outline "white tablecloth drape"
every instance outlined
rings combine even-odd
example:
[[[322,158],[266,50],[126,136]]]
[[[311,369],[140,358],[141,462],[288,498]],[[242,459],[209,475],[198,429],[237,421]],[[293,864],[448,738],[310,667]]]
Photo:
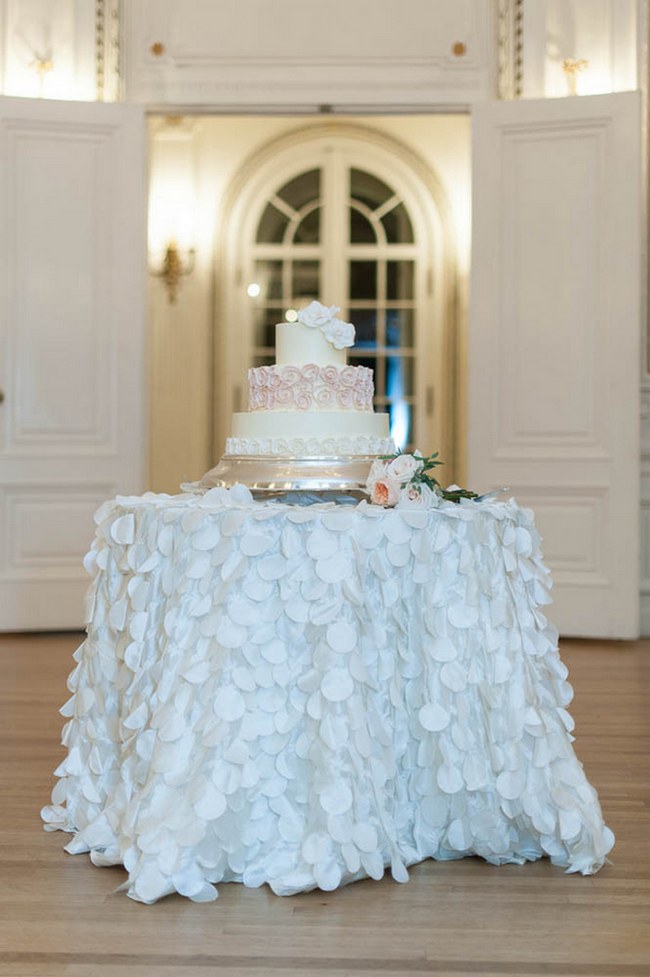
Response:
[[[533,860],[545,855],[570,872],[596,873],[613,844],[613,834],[604,826],[597,798],[573,752],[567,671],[559,657],[555,631],[539,609],[548,602],[549,575],[541,561],[532,515],[512,502],[446,503],[434,510],[322,504],[304,507],[250,501],[238,490],[197,495],[119,498],[98,510],[96,538],[86,563],[95,580],[89,592],[88,636],[75,655],[63,740],[68,750],[50,806],[42,811],[47,827],[75,833],[66,851],[89,852],[95,865],[124,864],[130,897],[148,903],[175,891],[199,902],[216,898],[215,883],[235,880],[285,895],[320,887],[326,891],[367,876],[379,879],[388,865],[395,879],[407,881],[407,866],[427,858],[452,859],[475,854],[495,864]]]

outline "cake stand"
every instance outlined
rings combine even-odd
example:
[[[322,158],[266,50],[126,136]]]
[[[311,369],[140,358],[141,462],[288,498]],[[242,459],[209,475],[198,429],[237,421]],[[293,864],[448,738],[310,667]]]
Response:
[[[355,500],[367,498],[365,487],[371,465],[377,456],[356,456],[334,457],[319,456],[299,457],[282,457],[266,455],[225,455],[216,466],[204,475],[198,486],[206,490],[215,487],[231,488],[235,484],[242,484],[249,488],[254,496],[266,499],[284,497],[291,493],[317,493],[320,498],[330,499],[342,496]]]

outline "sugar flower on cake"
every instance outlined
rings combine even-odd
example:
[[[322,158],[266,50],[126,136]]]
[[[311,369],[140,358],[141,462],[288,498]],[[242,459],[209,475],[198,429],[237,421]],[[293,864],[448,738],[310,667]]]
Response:
[[[308,306],[298,312],[297,321],[307,327],[320,329],[327,341],[338,350],[353,346],[355,337],[355,329],[353,325],[336,318],[336,314],[341,310],[337,305],[328,307],[317,301],[312,301]]]
[[[327,307],[317,301],[312,301],[308,306],[298,312],[297,321],[311,328],[316,328],[323,329],[330,321],[334,319],[340,308],[336,306]]]
[[[336,319],[332,319],[321,329],[326,339],[337,349],[341,349],[350,347],[354,344],[355,334],[355,329],[352,324]]]

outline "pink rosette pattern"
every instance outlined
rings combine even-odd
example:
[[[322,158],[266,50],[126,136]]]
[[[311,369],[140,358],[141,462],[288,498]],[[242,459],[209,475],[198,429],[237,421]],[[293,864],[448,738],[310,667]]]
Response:
[[[308,364],[301,367],[289,365],[260,367],[249,369],[249,411],[290,410],[306,411],[315,409],[322,410],[339,410],[372,411],[374,390],[372,370],[366,367],[347,366],[342,369],[329,365],[321,368],[315,364]]]
[[[320,372],[320,368],[315,364],[307,364],[298,369],[301,379],[307,383],[315,383],[318,379]],[[296,369],[298,368],[289,367],[289,369]],[[287,370],[287,367],[283,368]]]
[[[335,404],[335,394],[332,386],[323,385],[316,388],[314,392],[314,399],[319,408],[324,410],[331,409]]]
[[[346,410],[363,409],[362,407],[356,407],[355,402],[355,390],[350,387],[342,387],[338,394],[338,400],[341,407]],[[363,398],[363,392],[361,392],[361,401]]]

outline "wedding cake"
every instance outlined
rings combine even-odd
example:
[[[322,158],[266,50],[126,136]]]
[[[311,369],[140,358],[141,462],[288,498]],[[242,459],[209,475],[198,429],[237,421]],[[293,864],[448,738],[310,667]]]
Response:
[[[373,413],[374,384],[372,371],[368,367],[347,365],[347,349],[354,345],[355,331],[353,325],[336,318],[338,306],[327,307],[315,301],[297,313],[297,321],[276,324],[276,361],[274,365],[251,368],[248,373],[249,390],[248,411],[234,414],[224,456],[217,467],[204,477],[203,484],[226,486],[238,481],[261,490],[305,488],[322,489],[353,488],[364,484],[372,458],[393,453],[396,449],[389,436],[388,415]]]

